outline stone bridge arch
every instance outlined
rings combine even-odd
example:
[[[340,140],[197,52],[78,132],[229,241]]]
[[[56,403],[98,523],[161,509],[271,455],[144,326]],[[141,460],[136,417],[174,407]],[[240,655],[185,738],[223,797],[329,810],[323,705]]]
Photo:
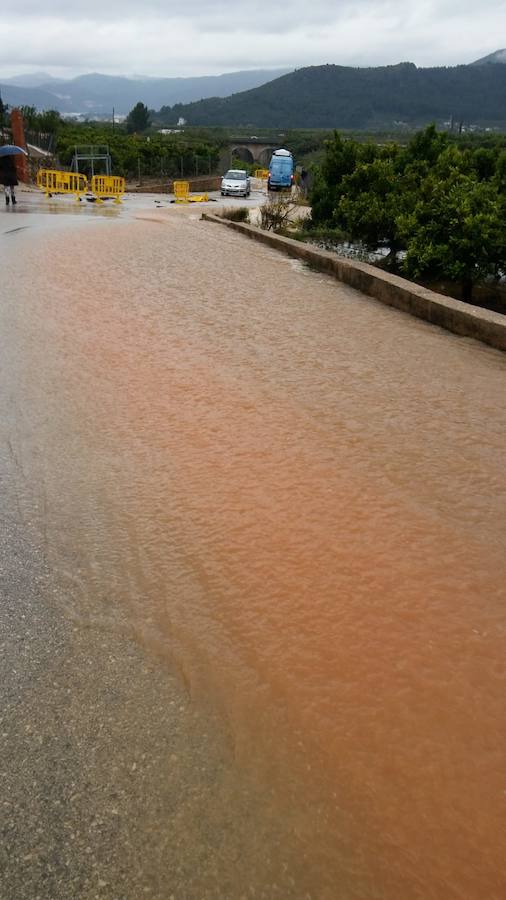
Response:
[[[252,152],[248,147],[242,146],[234,146],[231,151],[232,158],[239,159],[250,164],[251,164],[256,160]]]
[[[268,168],[270,161],[272,155],[276,147],[268,147],[261,149],[257,157],[257,161],[260,163],[260,167],[264,168]]]
[[[229,144],[231,156],[249,163],[255,163],[259,167],[266,168],[275,149],[279,148],[282,144],[274,144],[257,137],[246,138],[246,137],[231,138]]]

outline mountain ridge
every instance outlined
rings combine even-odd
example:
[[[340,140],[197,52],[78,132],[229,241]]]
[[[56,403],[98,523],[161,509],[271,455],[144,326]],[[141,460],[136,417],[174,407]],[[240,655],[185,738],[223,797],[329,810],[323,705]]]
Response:
[[[469,64],[452,67],[417,68],[414,63],[404,62],[393,66],[358,68],[330,65],[305,67],[284,75],[261,86],[226,98],[214,98],[161,108],[157,118],[161,122],[170,126],[183,116],[190,125],[208,126],[298,128],[335,128],[373,130],[387,127],[422,126],[433,121],[442,122],[450,120],[488,127],[506,127],[506,66]]]
[[[220,75],[160,78],[145,76],[132,78],[125,76],[103,75],[99,73],[89,73],[66,80],[51,79],[48,83],[39,82],[36,86],[16,83],[31,76],[19,76],[13,80],[0,81],[0,91],[3,101],[11,105],[35,106],[39,109],[57,109],[61,114],[79,113],[85,115],[111,116],[113,106],[117,114],[126,114],[140,100],[150,108],[159,108],[163,105],[196,100],[212,96],[226,96],[260,85],[291,69],[275,69],[241,70]]]
[[[506,47],[493,52],[473,62],[472,65],[479,66],[477,65],[500,64],[506,64]]]
[[[222,75],[179,78],[131,77],[88,73],[63,82],[55,79],[33,88],[17,85],[13,81],[25,81],[31,76],[22,76],[0,85],[3,101],[11,105],[33,105],[42,109],[55,108],[63,114],[79,112],[95,117],[110,118],[114,106],[116,114],[125,114],[140,100],[156,111],[155,120],[161,124],[174,125],[182,116],[190,125],[264,127],[372,129],[388,127],[419,126],[431,121],[452,121],[494,127],[506,127],[506,49],[501,49],[471,63],[459,66],[418,68],[412,61],[377,67],[354,67],[331,64],[294,69],[241,71]],[[45,73],[37,72],[32,76],[41,83]]]

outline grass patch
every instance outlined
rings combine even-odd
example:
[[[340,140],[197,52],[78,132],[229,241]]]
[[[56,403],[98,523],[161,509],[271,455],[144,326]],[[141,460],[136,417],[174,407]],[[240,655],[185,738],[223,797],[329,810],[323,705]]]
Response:
[[[229,207],[231,208],[226,208],[221,212],[221,216],[231,221],[249,223],[249,209],[246,207]]]

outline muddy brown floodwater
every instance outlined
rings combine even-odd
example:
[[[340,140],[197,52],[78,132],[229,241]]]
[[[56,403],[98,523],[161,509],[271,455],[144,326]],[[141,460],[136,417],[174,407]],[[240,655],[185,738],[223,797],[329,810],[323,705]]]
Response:
[[[274,252],[176,208],[127,221],[104,221],[87,228],[11,235],[18,253],[0,251],[4,289],[0,314],[4,403],[2,428],[19,472],[19,504],[40,528],[55,572],[70,599],[67,612],[76,622],[128,632],[180,674],[196,704],[213,709],[234,757],[238,777],[259,784],[286,825],[286,846],[265,847],[265,855],[301,859],[308,883],[294,886],[293,897],[341,900],[496,900],[506,895],[503,849],[506,819],[504,636],[506,567],[505,366],[502,354],[390,310]]]

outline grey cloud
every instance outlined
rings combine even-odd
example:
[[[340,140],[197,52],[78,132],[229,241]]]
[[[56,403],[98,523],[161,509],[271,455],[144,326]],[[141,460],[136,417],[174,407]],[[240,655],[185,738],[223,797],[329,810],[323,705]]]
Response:
[[[38,0],[4,1],[0,26],[1,75],[40,68],[56,74],[69,75],[92,70],[121,74],[136,72],[155,75],[211,74],[239,68],[299,66],[332,62],[347,65],[375,65],[410,60],[419,65],[438,65],[468,62],[502,46],[506,32],[506,3],[495,0],[484,0],[478,8],[471,0],[462,0],[458,5],[447,0],[344,0],[338,3],[327,0],[294,0],[286,5],[258,0],[248,13],[221,0],[216,3],[148,0],[140,8],[139,1],[90,0],[86,4],[53,0],[49,11],[41,15]]]
[[[315,0],[309,5],[306,0],[293,0],[289,4],[277,6],[267,0],[258,0],[250,10],[246,9],[242,10],[223,0],[210,3],[206,0],[195,0],[190,4],[184,0],[174,0],[170,2],[163,0],[143,0],[142,5],[134,0],[111,0],[105,3],[100,0],[91,0],[85,3],[74,0],[52,0],[50,7],[46,7],[45,14],[51,17],[76,20],[88,18],[107,21],[114,20],[119,21],[130,18],[141,19],[153,18],[162,19],[191,19],[197,22],[202,20],[238,23],[241,27],[246,27],[253,22],[262,19],[268,24],[270,18],[279,14],[283,16],[287,25],[300,18],[309,20],[314,16],[324,19],[333,20],[340,15],[342,10],[366,4],[370,6],[370,0],[359,0],[354,4],[347,0],[335,3],[330,0]],[[41,17],[41,6],[37,0],[22,0],[21,4],[12,0],[6,0],[2,5],[2,15],[10,17]],[[389,5],[393,0],[380,0],[376,5]]]
[[[258,0],[250,10],[241,10],[224,0],[218,0],[211,4],[205,0],[196,0],[190,5],[182,0],[167,3],[162,0],[143,0],[142,6],[134,0],[111,0],[105,3],[100,0],[90,0],[86,3],[61,0],[53,0],[47,11],[41,12],[40,3],[35,0],[24,0],[20,6],[13,0],[2,3],[2,17],[5,22],[23,18],[33,20],[58,19],[64,22],[80,22],[89,21],[119,24],[129,21],[147,22],[151,21],[158,27],[163,27],[164,22],[178,25],[190,23],[194,31],[214,33],[258,33],[265,34],[291,32],[297,27],[306,28],[331,26],[336,22],[350,20],[357,16],[369,15],[377,17],[383,9],[385,15],[401,13],[410,4],[397,0],[314,0],[310,3],[305,0],[292,0],[288,3],[274,3],[270,0]]]

